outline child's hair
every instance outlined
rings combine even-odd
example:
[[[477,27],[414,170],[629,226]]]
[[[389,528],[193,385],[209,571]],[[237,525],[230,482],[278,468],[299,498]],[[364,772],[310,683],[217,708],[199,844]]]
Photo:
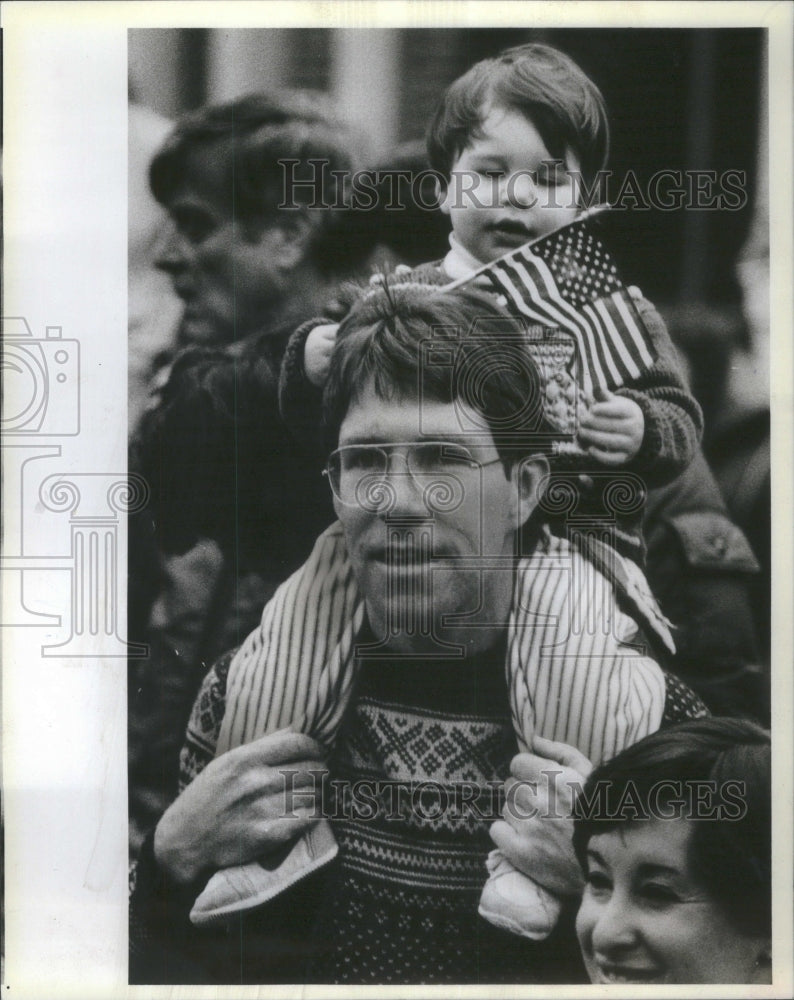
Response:
[[[432,167],[448,179],[455,160],[477,135],[491,106],[496,106],[519,112],[536,127],[553,159],[564,160],[566,148],[570,147],[578,156],[585,182],[589,184],[606,165],[609,149],[609,127],[604,99],[596,86],[569,56],[549,46],[530,43],[508,49],[496,57],[480,61],[448,87],[431,123],[427,138],[428,154]]]

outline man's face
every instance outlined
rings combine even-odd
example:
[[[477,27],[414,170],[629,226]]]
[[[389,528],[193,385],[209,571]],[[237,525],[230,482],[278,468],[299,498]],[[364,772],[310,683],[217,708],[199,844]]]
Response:
[[[572,150],[567,151],[564,163],[555,167],[553,158],[536,127],[519,112],[495,106],[486,114],[480,132],[459,155],[452,167],[452,176],[441,205],[442,212],[449,215],[454,233],[465,249],[481,262],[487,263],[534,239],[547,235],[573,220],[577,216],[576,193],[569,171],[579,169],[578,160]]]
[[[397,397],[389,401],[378,398],[370,382],[352,403],[340,427],[339,448],[355,444],[383,444],[389,457],[388,473],[369,474],[365,461],[354,470],[359,492],[345,503],[334,497],[336,511],[345,533],[348,550],[375,636],[400,652],[438,651],[438,640],[464,642],[470,649],[485,646],[487,629],[481,624],[461,630],[450,623],[446,616],[468,613],[487,623],[506,623],[512,591],[514,540],[519,523],[528,512],[520,502],[519,469],[506,474],[490,434],[477,436],[476,442],[462,430],[456,404]],[[465,446],[475,458],[474,465],[453,459],[439,474],[412,461],[407,443],[431,442]]]
[[[269,314],[283,292],[277,265],[284,234],[275,226],[245,228],[233,217],[231,196],[221,149],[209,147],[188,155],[186,171],[167,206],[174,230],[158,261],[158,266],[169,273],[176,292],[185,303],[181,335],[186,342],[209,344],[225,344],[241,339],[267,325]]]

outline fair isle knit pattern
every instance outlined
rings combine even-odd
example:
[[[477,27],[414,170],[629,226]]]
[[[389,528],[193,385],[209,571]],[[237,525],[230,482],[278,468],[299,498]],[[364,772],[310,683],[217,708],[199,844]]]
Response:
[[[498,956],[478,954],[483,934],[490,934],[475,910],[486,877],[485,858],[491,846],[487,828],[501,811],[501,788],[517,746],[508,714],[504,679],[499,668],[505,652],[501,649],[461,665],[371,661],[360,666],[356,698],[341,728],[330,764],[333,776],[332,825],[341,850],[332,888],[313,933],[331,946],[311,974],[314,980],[332,983],[381,983],[497,981],[503,976],[516,982],[527,969],[523,957],[504,969]],[[368,797],[361,803],[356,790],[364,787]],[[478,798],[471,797],[474,786],[482,791]]]
[[[351,729],[333,763],[335,798],[333,810],[335,832],[341,843],[342,865],[363,875],[407,887],[433,888],[445,892],[481,889],[487,877],[483,858],[491,846],[486,829],[499,816],[500,788],[508,772],[509,761],[516,749],[506,715],[501,721],[430,716],[423,718],[412,709],[388,708],[396,727],[410,729],[413,743],[429,742],[440,731],[465,733],[465,746],[483,751],[482,760],[488,759],[488,749],[498,746],[501,751],[486,770],[479,773],[475,782],[484,790],[476,801],[466,796],[471,781],[457,781],[444,776],[455,752],[449,739],[439,751],[425,758],[437,765],[417,771],[412,765],[413,752],[395,753],[393,746],[382,743],[383,730],[372,726],[382,706],[373,712],[373,703],[356,706]],[[354,742],[365,743],[370,749],[366,763],[355,759]],[[362,802],[357,801],[355,790],[364,783],[369,796]],[[378,815],[370,819],[375,801],[378,805]]]
[[[493,774],[500,786],[515,747],[503,681],[488,710],[466,712],[459,706],[442,713],[438,705],[448,691],[439,691],[437,666],[422,690],[436,692],[436,705],[415,707],[416,691],[405,691],[404,704],[383,690],[382,669],[369,685],[361,684],[340,732],[331,764],[331,776],[342,790],[328,809],[341,850],[323,910],[305,933],[322,946],[310,978],[317,982],[357,983],[560,982],[543,964],[549,951],[521,938],[499,932],[477,917],[477,903],[486,874],[483,859],[492,845],[485,831],[501,802],[488,775]],[[182,756],[180,783],[183,787],[213,759],[224,711],[230,656],[222,657],[208,673],[192,712]],[[451,789],[478,774],[483,790],[481,797],[448,795],[447,808],[435,818],[439,797],[435,788],[418,797],[419,808],[395,809],[387,799],[385,815],[376,821],[370,811],[363,822],[348,821],[351,782],[386,776],[408,790],[435,774],[435,784]],[[708,714],[704,706],[680,680],[667,673],[663,725]],[[501,679],[493,658],[490,670],[479,675],[486,682]],[[454,822],[454,809],[461,799],[459,822]],[[561,963],[567,972],[571,965],[563,954]]]
[[[506,678],[514,730],[520,749],[528,748],[534,733],[577,746],[594,764],[660,727],[666,691],[663,672],[654,661],[630,644],[637,638],[638,623],[620,609],[611,583],[565,540],[544,532],[533,554],[517,561],[513,602],[507,628]],[[321,535],[308,562],[281,586],[265,609],[260,627],[247,638],[230,665],[227,707],[220,733],[218,753],[286,727],[305,732],[331,747],[352,692],[356,665],[353,644],[364,620],[364,603],[356,586],[339,523]],[[663,619],[649,596],[642,624],[668,646],[673,645]]]

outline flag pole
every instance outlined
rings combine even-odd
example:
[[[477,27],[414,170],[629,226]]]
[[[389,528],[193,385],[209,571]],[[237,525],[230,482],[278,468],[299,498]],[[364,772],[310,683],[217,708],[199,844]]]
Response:
[[[440,287],[440,291],[445,292],[453,290],[471,281],[489,269],[496,263],[548,238],[552,233],[531,240],[524,244],[481,266],[469,274]],[[609,203],[602,203],[585,210],[570,222],[553,232],[557,232],[561,229],[569,227],[607,211],[612,207]]]

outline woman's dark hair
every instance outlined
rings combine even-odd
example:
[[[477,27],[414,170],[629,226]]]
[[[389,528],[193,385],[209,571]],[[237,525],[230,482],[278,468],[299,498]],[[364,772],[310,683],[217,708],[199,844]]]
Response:
[[[340,326],[323,400],[325,438],[329,451],[337,446],[339,429],[352,402],[370,381],[379,397],[385,400],[404,397],[421,408],[422,400],[458,403],[462,434],[475,439],[490,432],[506,468],[526,456],[547,450],[556,434],[543,418],[541,380],[537,367],[527,351],[523,322],[507,314],[492,295],[473,288],[444,291],[432,284],[404,283],[395,278],[372,290],[357,302]]]
[[[430,124],[427,136],[428,154],[432,167],[448,178],[456,158],[479,134],[485,118],[492,105],[519,112],[536,127],[552,157],[564,161],[566,147],[570,146],[579,157],[584,181],[590,184],[607,163],[609,149],[609,128],[605,104],[599,89],[569,56],[547,45],[530,43],[505,50],[497,57],[480,61],[449,86]]]
[[[573,846],[584,869],[589,838],[630,823],[640,823],[655,816],[691,818],[690,863],[700,883],[738,929],[745,933],[769,935],[771,927],[771,746],[769,732],[746,720],[712,717],[680,723],[650,735],[593,770],[576,805]],[[697,801],[698,792],[705,797]]]

